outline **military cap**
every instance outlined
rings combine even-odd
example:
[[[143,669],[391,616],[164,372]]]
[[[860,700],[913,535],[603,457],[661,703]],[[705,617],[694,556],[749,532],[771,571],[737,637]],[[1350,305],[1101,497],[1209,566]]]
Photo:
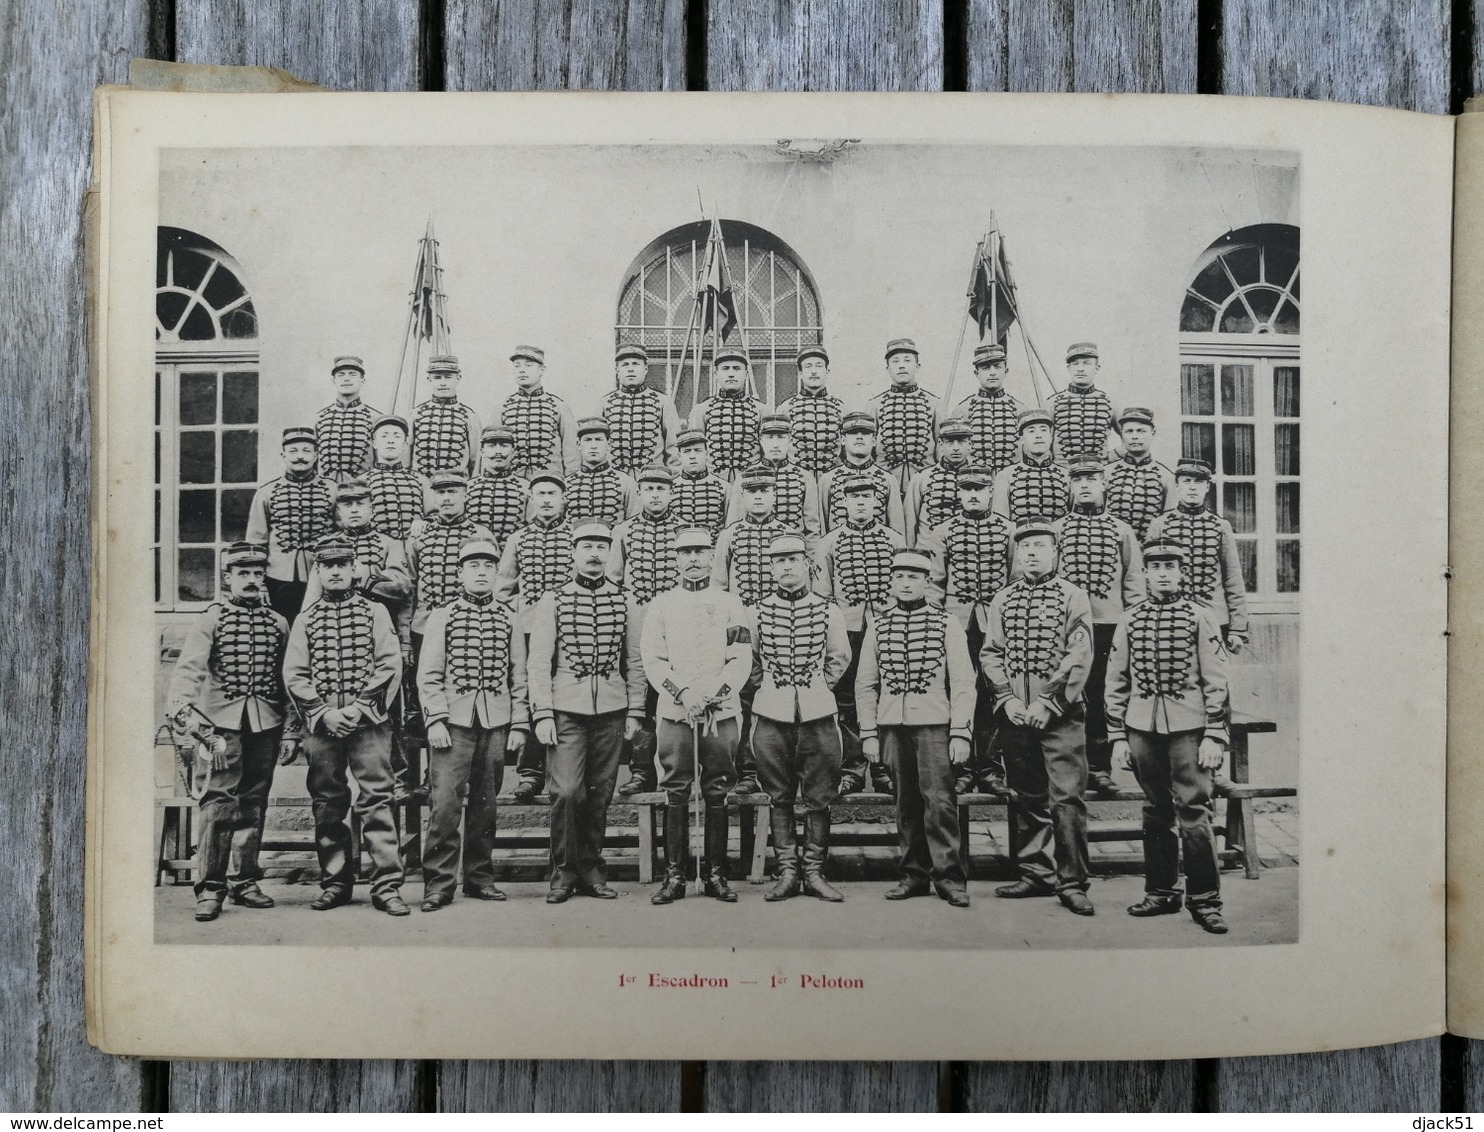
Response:
[[[898,338],[888,341],[885,351],[885,358],[890,359],[894,354],[903,352],[910,353],[915,357],[920,356],[914,341],[909,338]]]
[[[1183,476],[1193,477],[1205,480],[1211,480],[1213,473],[1210,463],[1196,459],[1182,459],[1177,462],[1174,472],[1176,478]]]
[[[891,570],[908,569],[926,573],[931,573],[932,555],[927,550],[920,548],[902,548],[895,551],[892,556],[890,566]]]
[[[516,437],[514,431],[507,427],[499,425],[491,425],[483,428],[481,438],[481,444],[502,443],[516,444]]]
[[[811,357],[816,357],[821,359],[828,365],[830,361],[828,353],[822,345],[808,345],[799,350],[796,356],[796,363],[801,367],[804,360]]]
[[[760,434],[790,434],[792,427],[790,419],[786,414],[768,414],[762,416],[760,422]]]
[[[875,493],[877,486],[877,481],[868,474],[853,471],[842,478],[840,486],[844,495],[849,495],[867,492]]]
[[[1055,426],[1054,416],[1050,410],[1039,407],[1030,407],[1021,410],[1017,418],[1017,436],[1031,425],[1042,424],[1046,425],[1054,430]]]
[[[1078,358],[1084,357],[1099,358],[1098,349],[1095,343],[1085,341],[1074,343],[1067,348],[1066,359],[1068,363]]]
[[[499,561],[500,555],[498,547],[491,541],[484,539],[474,539],[464,543],[460,548],[458,556],[459,565],[462,565],[465,561],[476,558],[482,558]]]
[[[741,363],[745,366],[749,366],[749,358],[743,350],[737,347],[726,346],[719,349],[715,355],[713,363],[714,367],[719,367],[723,361],[736,361]]]
[[[642,484],[648,482],[656,483],[673,484],[675,475],[671,469],[663,465],[649,465],[640,470],[637,477],[637,482]]]
[[[775,536],[768,545],[767,556],[776,557],[794,554],[806,554],[806,543],[801,536],[792,533]]]
[[[266,566],[268,562],[268,548],[264,545],[248,542],[234,542],[224,549],[222,559],[223,568],[230,568],[236,566]]]
[[[572,540],[574,544],[581,541],[590,540],[612,541],[612,527],[606,522],[599,519],[586,519],[575,524],[572,533]]]
[[[282,445],[286,446],[292,443],[298,443],[305,442],[317,445],[316,431],[313,427],[299,426],[284,428],[282,435]]]
[[[587,434],[596,433],[601,433],[606,436],[611,432],[609,424],[605,418],[599,416],[582,418],[576,424],[576,435],[580,437]]]
[[[433,356],[428,363],[428,373],[460,373],[460,368],[457,357],[450,355]]]
[[[973,364],[975,368],[980,368],[994,363],[1006,361],[1007,355],[1005,350],[1002,346],[995,344],[983,344],[975,348],[973,356]]]
[[[1183,564],[1186,559],[1186,550],[1183,544],[1175,541],[1159,538],[1150,541],[1143,546],[1143,559],[1146,563],[1155,560],[1174,560]]]
[[[981,464],[970,464],[959,469],[956,478],[956,488],[982,489],[993,485],[993,471],[988,467]]]
[[[509,356],[509,360],[525,359],[535,362],[544,366],[545,362],[544,350],[539,347],[528,345],[517,345]]]
[[[776,478],[773,472],[765,468],[752,468],[744,471],[740,477],[740,486],[743,491],[764,490],[772,490],[776,484]]]
[[[1129,422],[1142,423],[1154,427],[1154,414],[1149,408],[1131,406],[1123,409],[1116,419],[1119,426]]]
[[[672,550],[710,549],[714,545],[710,531],[706,527],[683,527],[672,537]]]
[[[1068,475],[1073,478],[1081,476],[1096,475],[1101,475],[1105,470],[1104,462],[1100,456],[1095,453],[1082,453],[1072,457],[1068,464]]]
[[[388,414],[380,417],[373,423],[372,428],[373,435],[383,427],[390,426],[400,428],[405,436],[410,433],[409,425],[404,417]]]
[[[355,557],[355,549],[351,541],[338,534],[331,534],[320,539],[314,546],[315,562],[320,563],[329,563],[353,561]]]
[[[618,346],[615,352],[615,362],[630,358],[635,358],[647,362],[650,358],[644,346],[636,343],[625,343]]]
[[[971,424],[964,418],[951,417],[940,422],[938,429],[938,437],[943,440],[964,439],[972,439],[973,431]]]
[[[538,483],[547,482],[555,484],[560,490],[565,491],[565,481],[561,475],[550,471],[541,471],[531,476],[527,485],[533,489]]]
[[[878,431],[875,418],[871,413],[857,411],[844,414],[841,421],[841,433],[860,432],[868,432],[874,434]]]
[[[359,477],[350,479],[339,485],[335,493],[335,499],[337,503],[371,498],[371,490],[367,480]]]
[[[1013,534],[1013,539],[1017,543],[1028,537],[1044,535],[1056,540],[1056,532],[1050,520],[1044,517],[1035,517],[1028,520],[1018,525]]]
[[[434,472],[429,478],[429,486],[433,491],[453,487],[467,487],[468,477],[461,469],[450,468]]]
[[[363,361],[360,357],[351,355],[343,355],[335,358],[330,368],[332,374],[342,368],[351,368],[357,370],[364,376],[366,372]]]
[[[706,437],[703,431],[696,429],[686,429],[678,434],[676,441],[676,449],[681,449],[706,444]]]

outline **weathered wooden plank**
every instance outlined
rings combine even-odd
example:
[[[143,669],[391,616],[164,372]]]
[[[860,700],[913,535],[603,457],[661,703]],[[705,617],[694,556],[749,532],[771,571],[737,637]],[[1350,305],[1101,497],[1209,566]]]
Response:
[[[1441,113],[1449,108],[1451,11],[1447,0],[1423,0],[1404,4],[1381,0],[1355,0],[1342,6],[1294,5],[1282,0],[1227,0],[1223,5],[1221,54],[1223,93],[1346,101]]]
[[[588,89],[593,90],[685,90],[687,82],[685,0],[636,0],[619,6],[593,0],[531,0],[494,4],[473,0],[448,0],[444,23],[444,45],[446,90]]]
[[[966,1110],[974,1112],[1011,1111],[1034,1112],[1154,1112],[1191,1111],[1195,1097],[1195,1064],[1189,1061],[1113,1061],[1105,1062],[1044,1062],[965,1063],[957,1067],[960,1094]]]
[[[1196,88],[1196,0],[1095,0],[1074,4],[1064,0],[968,0],[967,31],[967,84],[969,90],[1142,92],[1193,93]]]
[[[274,66],[284,68],[298,77],[335,90],[416,90],[425,86],[419,44],[419,0],[330,0],[309,4],[288,0],[176,0],[176,58],[178,62]]]
[[[1421,1111],[1436,1108],[1440,1097],[1440,1043],[1437,1038],[1332,1053],[1225,1059],[1218,1064],[1215,1094],[1217,1111]]]
[[[704,1109],[709,1112],[860,1111],[937,1111],[939,1067],[937,1062],[711,1062],[706,1065]]]
[[[1450,1039],[1443,1043],[1444,1072],[1451,1072],[1451,1078],[1445,1078],[1452,1089],[1453,1099],[1461,1111],[1484,1111],[1484,1041],[1474,1040]],[[1449,1058],[1448,1046],[1454,1046],[1453,1058]]]
[[[497,1111],[502,1112],[662,1112],[679,1110],[681,1094],[681,1070],[679,1062],[647,1061],[525,1061],[451,1061],[442,1063],[438,1089],[438,1110],[445,1112]]]
[[[803,0],[797,3],[760,3],[749,0],[710,0],[707,6],[707,88],[713,90],[827,91],[832,90],[941,90],[943,83],[943,9],[935,0]]]
[[[128,56],[149,50],[149,16],[144,0],[81,0],[68,4],[7,4],[0,46],[0,301],[0,389],[0,428],[7,440],[0,458],[0,528],[11,534],[0,567],[0,637],[13,645],[0,651],[0,762],[6,781],[25,785],[0,793],[0,1062],[0,1109],[20,1111],[130,1111],[142,1100],[139,1062],[103,1055],[85,1043],[83,1007],[83,770],[90,583],[89,412],[81,227],[90,164],[92,87],[125,79]]]
[[[302,1060],[245,1062],[176,1062],[171,1065],[170,1110],[182,1112],[417,1112],[422,1100],[418,1086],[418,1063],[413,1061],[356,1061]]]

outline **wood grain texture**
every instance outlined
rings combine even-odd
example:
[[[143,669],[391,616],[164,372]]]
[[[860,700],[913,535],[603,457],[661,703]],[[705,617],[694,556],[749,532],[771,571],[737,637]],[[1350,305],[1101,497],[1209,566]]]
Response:
[[[679,1110],[681,1097],[681,1070],[679,1062],[645,1061],[527,1061],[442,1061],[438,1086],[438,1111],[451,1112],[670,1112]]]
[[[932,1112],[938,1109],[939,1064],[935,1062],[754,1062],[707,1062],[705,1074],[704,1107],[707,1112],[776,1112],[795,1111],[826,1112]]]
[[[943,13],[940,1],[921,0],[707,0],[706,86],[712,90],[830,91],[849,90],[918,91],[943,89]]]
[[[1197,37],[1195,0],[1044,0],[967,0],[967,87],[976,91],[1088,91],[1188,93],[1196,90]]]
[[[170,1110],[180,1112],[380,1112],[403,1113],[418,1111],[420,1099],[417,1083],[417,1061],[362,1061],[302,1060],[245,1062],[174,1062],[170,1070]]]
[[[6,4],[0,44],[0,251],[0,389],[0,429],[8,439],[0,456],[0,528],[9,534],[0,569],[0,649],[0,769],[13,787],[0,796],[0,1111],[132,1111],[142,1102],[139,1063],[101,1054],[85,1042],[83,1006],[83,800],[90,577],[90,418],[85,329],[82,214],[90,167],[92,87],[125,80],[128,57],[148,50],[148,13],[144,0],[79,0],[66,4]]]
[[[684,0],[628,0],[620,5],[597,0],[518,0],[493,4],[478,0],[448,0],[444,20],[445,89],[461,91],[551,89],[620,90],[685,90],[687,80]]]
[[[298,77],[333,90],[416,90],[424,86],[420,50],[420,0],[317,0],[312,4],[295,0],[176,0],[176,62],[275,66],[291,71]]]
[[[1224,1059],[1219,1063],[1215,1092],[1216,1109],[1223,1112],[1422,1111],[1438,1108],[1440,1096],[1440,1040],[1428,1039],[1364,1049],[1300,1055]]]
[[[1451,14],[1447,0],[1419,0],[1410,4],[1384,0],[1354,0],[1338,7],[1289,3],[1285,0],[1224,0],[1221,44],[1223,93],[1347,101],[1438,113],[1446,112],[1449,104]]]
[[[970,1112],[1167,1112],[1192,1110],[1195,1097],[1195,1064],[1189,1061],[1112,1061],[1108,1062],[1030,1062],[964,1063],[957,1068],[964,1107]]]

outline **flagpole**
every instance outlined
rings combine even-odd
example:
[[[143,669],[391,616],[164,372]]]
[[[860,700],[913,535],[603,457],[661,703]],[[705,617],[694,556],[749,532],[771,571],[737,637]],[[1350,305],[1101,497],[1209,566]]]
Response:
[[[392,411],[396,413],[402,378],[404,372],[408,345],[414,336],[417,316],[417,297],[423,269],[423,250],[420,242],[420,252],[415,263],[413,287],[409,293],[410,299],[407,323],[391,401]],[[413,388],[413,395],[415,400],[415,378]]]
[[[952,410],[952,393],[956,380],[957,370],[970,316],[966,307],[950,369],[950,373],[943,403],[945,414]],[[977,247],[966,294],[966,298],[973,299],[974,282],[981,261],[984,245],[982,241]]]

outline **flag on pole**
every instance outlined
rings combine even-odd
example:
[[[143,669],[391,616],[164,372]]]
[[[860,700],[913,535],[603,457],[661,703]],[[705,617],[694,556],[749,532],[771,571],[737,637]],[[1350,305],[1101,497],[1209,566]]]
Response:
[[[441,267],[439,263],[437,242],[433,236],[431,220],[420,246],[412,302],[414,332],[418,338],[433,344],[433,354],[447,353],[449,337],[444,308],[444,296],[441,291]]]
[[[713,219],[706,252],[706,276],[702,293],[703,315],[702,333],[716,328],[718,344],[728,339],[738,323],[729,273],[725,268],[725,257],[719,220]]]
[[[978,246],[969,297],[969,316],[976,323],[981,343],[991,334],[996,344],[1003,345],[1015,318],[1014,292],[1015,285],[1011,276],[1002,240],[996,231],[991,231]]]

